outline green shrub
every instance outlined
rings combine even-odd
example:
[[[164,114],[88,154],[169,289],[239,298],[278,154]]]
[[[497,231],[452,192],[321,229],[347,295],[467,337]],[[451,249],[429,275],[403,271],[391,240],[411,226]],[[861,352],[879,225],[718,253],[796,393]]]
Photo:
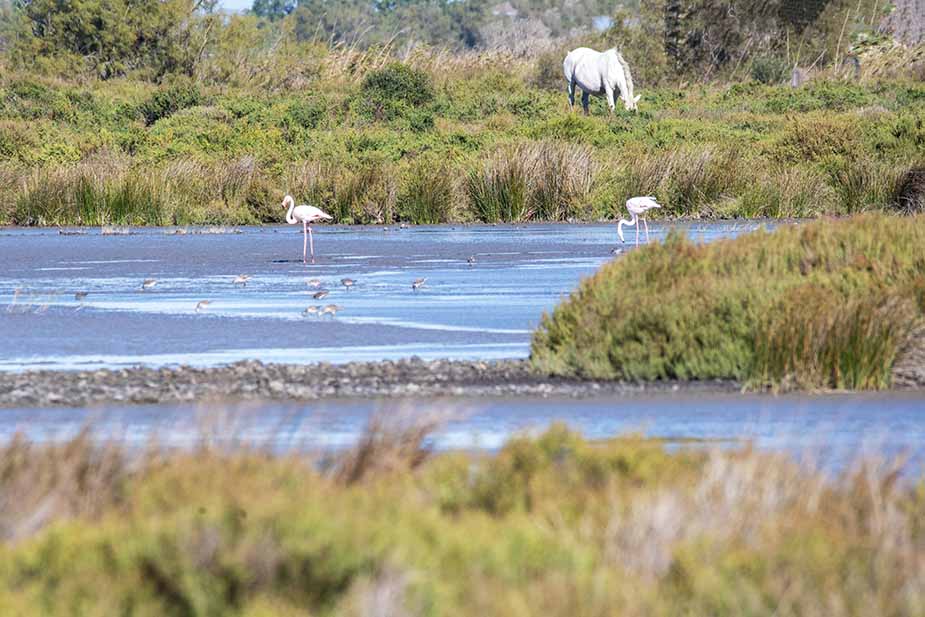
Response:
[[[160,89],[139,106],[139,111],[144,118],[146,125],[150,126],[159,120],[170,116],[180,110],[199,105],[202,101],[202,96],[197,84],[178,79],[174,84]]]
[[[434,94],[429,75],[421,71],[400,63],[393,63],[381,69],[370,72],[363,81],[361,95],[366,113],[377,119],[389,120],[407,115],[412,109],[424,106],[433,100]]]
[[[752,79],[763,84],[778,84],[786,79],[788,72],[788,64],[785,59],[777,56],[758,56],[752,60],[750,71]]]
[[[701,246],[674,234],[662,245],[651,245],[613,261],[588,280],[551,314],[544,317],[533,339],[531,360],[538,369],[555,374],[624,379],[737,379],[758,386],[833,388],[884,388],[890,385],[893,364],[925,308],[913,303],[910,282],[921,274],[920,248],[925,240],[925,217],[905,219],[868,215],[838,221],[826,220],[768,233],[760,232]]]

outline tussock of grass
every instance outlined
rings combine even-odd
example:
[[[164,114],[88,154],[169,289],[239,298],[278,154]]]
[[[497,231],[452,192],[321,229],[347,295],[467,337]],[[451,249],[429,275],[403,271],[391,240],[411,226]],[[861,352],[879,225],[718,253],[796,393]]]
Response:
[[[374,426],[356,449],[325,470],[299,457],[212,446],[132,458],[115,446],[100,448],[85,437],[53,448],[15,441],[0,452],[4,536],[0,542],[0,609],[5,615],[152,614],[290,615],[305,614],[511,615],[671,615],[813,614],[824,600],[826,616],[855,616],[857,607],[876,615],[917,615],[924,601],[925,492],[898,478],[898,467],[869,459],[833,481],[782,458],[752,451],[667,453],[659,442],[629,437],[591,444],[558,425],[536,438],[514,438],[495,455],[478,457],[456,454],[420,458],[420,444],[430,427],[426,423],[417,429]]]
[[[545,141],[521,144],[517,146],[500,149],[478,169],[471,171],[465,185],[469,201],[478,219],[487,222],[532,220],[565,220],[573,218],[579,213],[582,202],[591,192],[596,166],[589,147]]]
[[[889,387],[896,357],[925,313],[919,282],[925,270],[921,249],[925,242],[925,217],[889,218],[868,215],[839,220],[823,220],[796,227],[786,226],[772,233],[760,232],[708,245],[698,245],[675,233],[662,245],[651,245],[614,261],[585,281],[573,295],[543,320],[532,341],[532,360],[537,367],[549,373],[623,379],[737,379],[755,386],[868,389]]]

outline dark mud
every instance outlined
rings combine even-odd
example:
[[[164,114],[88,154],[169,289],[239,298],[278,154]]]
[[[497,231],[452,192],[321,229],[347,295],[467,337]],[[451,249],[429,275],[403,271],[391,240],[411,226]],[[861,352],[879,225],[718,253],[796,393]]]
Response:
[[[537,374],[526,361],[428,361],[412,358],[406,360],[336,364],[265,364],[258,361],[245,361],[226,366],[209,368],[135,368],[116,370],[72,371],[33,371],[17,373],[0,373],[0,407],[12,408],[61,406],[84,407],[115,403],[135,403],[139,404],[254,400],[305,401],[329,398],[388,398],[445,396],[462,397],[551,396],[576,398],[611,394],[622,395],[678,391],[682,389],[686,392],[736,392],[742,388],[734,382],[673,383],[663,382],[645,384],[567,379]]]

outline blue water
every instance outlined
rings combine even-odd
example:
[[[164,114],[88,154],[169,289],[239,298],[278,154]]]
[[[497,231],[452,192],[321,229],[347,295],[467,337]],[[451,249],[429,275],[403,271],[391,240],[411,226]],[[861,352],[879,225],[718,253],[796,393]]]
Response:
[[[679,393],[653,396],[605,397],[576,400],[559,398],[433,399],[399,401],[329,400],[306,403],[267,402],[219,406],[199,405],[108,406],[96,409],[44,409],[0,410],[0,442],[9,439],[17,430],[36,442],[67,439],[89,424],[99,439],[116,439],[136,447],[153,441],[167,447],[189,447],[205,441],[226,447],[245,444],[280,452],[337,450],[354,444],[373,413],[409,420],[428,414],[443,414],[447,423],[434,434],[433,445],[438,449],[495,450],[516,434],[535,433],[558,421],[594,440],[632,433],[668,439],[676,447],[731,448],[750,444],[759,449],[784,453],[826,470],[843,471],[863,456],[908,457],[906,472],[914,476],[925,469],[925,396],[921,393],[858,394],[817,396],[715,395],[704,396]]]
[[[473,359],[526,357],[531,333],[546,312],[614,255],[612,249],[631,250],[632,245],[619,245],[613,225],[485,225],[399,228],[317,227],[315,235],[316,265],[301,264],[302,231],[291,226],[215,230],[192,229],[181,235],[170,229],[139,229],[127,235],[102,235],[99,229],[71,230],[64,236],[56,230],[2,229],[0,235],[0,370],[101,368],[140,365],[217,365],[248,358],[274,362],[349,361],[407,357]],[[761,223],[651,224],[652,242],[663,239],[670,229],[683,229],[700,242],[755,230]],[[306,306],[340,306],[336,317],[303,317]],[[330,295],[322,300],[313,300],[310,279],[318,279]],[[231,283],[239,273],[253,276],[245,287]],[[411,282],[425,276],[425,287],[413,292]],[[142,292],[140,283],[151,277],[157,286]],[[349,291],[339,283],[344,277],[358,281]],[[194,307],[203,299],[211,303],[198,314]],[[77,291],[89,292],[83,302],[74,298]]]

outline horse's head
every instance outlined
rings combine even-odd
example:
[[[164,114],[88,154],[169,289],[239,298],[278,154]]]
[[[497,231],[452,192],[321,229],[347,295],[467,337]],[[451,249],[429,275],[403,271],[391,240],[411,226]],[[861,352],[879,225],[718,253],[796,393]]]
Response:
[[[629,111],[638,111],[637,104],[641,97],[641,95],[636,95],[635,97],[629,98],[624,98],[625,109]]]

